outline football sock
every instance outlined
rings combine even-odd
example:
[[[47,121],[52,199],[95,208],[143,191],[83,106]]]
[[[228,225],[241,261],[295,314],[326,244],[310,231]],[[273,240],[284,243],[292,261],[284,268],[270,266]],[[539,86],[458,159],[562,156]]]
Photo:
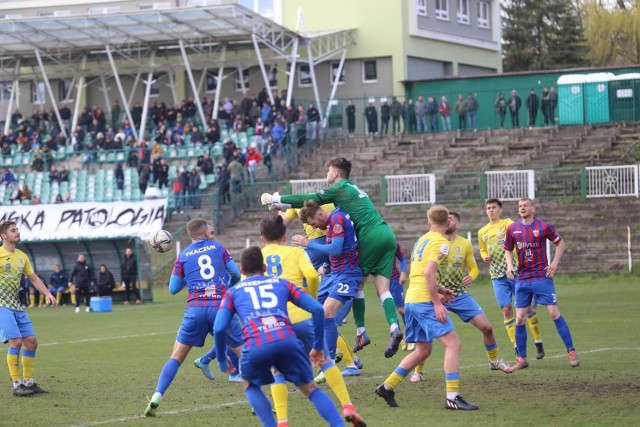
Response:
[[[25,350],[22,351],[23,382],[27,385],[32,385],[33,381],[35,369],[35,358],[36,352],[34,351]],[[31,384],[27,384],[27,380],[31,380]]]
[[[446,391],[447,399],[451,400],[455,399],[458,395],[459,385],[459,372],[453,372],[451,373],[445,373]]]
[[[44,295],[40,295],[39,300],[39,304],[42,305],[45,303],[45,297]]]
[[[251,385],[245,389],[245,394],[251,406],[262,423],[266,427],[277,427],[276,421],[273,415],[271,406],[268,399],[261,389],[261,388],[255,385]]]
[[[568,350],[574,350],[571,333],[569,327],[567,323],[562,315],[561,315],[556,319],[554,321],[558,333],[565,345]]]
[[[76,305],[76,295],[77,294],[73,293],[71,295],[71,303],[72,305]]]
[[[232,365],[235,368],[236,372],[234,373],[239,373],[239,359],[237,356],[230,347],[227,346],[227,356],[229,360],[230,360]]]
[[[216,349],[214,345],[207,353],[200,358],[200,362],[204,364],[208,364],[213,360],[216,358]]]
[[[395,303],[390,292],[384,292],[380,297],[385,314],[387,320],[389,325],[398,324],[397,314],[396,310]]]
[[[526,344],[527,346],[527,334],[525,325],[515,325],[515,332],[516,344],[518,356],[523,357],[527,356]]]
[[[351,399],[342,375],[340,371],[333,361],[323,364],[322,371],[325,376],[327,383],[338,399],[343,406],[347,404],[351,403]]]
[[[325,342],[328,348],[330,358],[335,359],[336,350],[338,335],[338,330],[336,326],[334,318],[326,318],[325,316],[324,323]]]
[[[426,360],[424,360],[418,364],[415,369],[415,372],[421,374],[424,370],[424,365],[425,367]]]
[[[163,395],[164,395],[166,391],[175,377],[180,366],[180,364],[178,360],[171,358],[165,363],[158,380],[158,383],[155,391]]]
[[[7,362],[11,379],[14,382],[19,380],[19,355],[20,351],[19,348],[13,347],[9,347],[7,355]]]
[[[279,422],[283,421],[288,419],[288,390],[284,376],[279,373],[273,375],[274,379],[274,382],[271,386],[271,392],[274,408],[276,412],[276,417]]]
[[[311,392],[308,397],[313,404],[319,414],[328,422],[330,426],[343,426],[344,423],[340,414],[327,394],[323,392],[320,388],[317,388]]]
[[[531,332],[536,343],[537,342],[542,342],[539,327],[537,312],[533,311],[532,313],[528,315],[527,323],[528,323]]]
[[[58,304],[60,304],[62,297],[62,292],[58,292],[60,291],[56,292],[56,300]]]
[[[31,294],[29,297],[31,307],[32,306],[36,305],[35,304],[35,295]]]
[[[342,354],[342,360],[346,366],[350,366],[354,363],[353,354],[350,346],[346,342],[343,336],[339,334],[337,341],[337,347],[338,351]]]
[[[510,340],[515,347],[516,342],[515,337],[515,320],[512,316],[511,318],[507,319],[503,322]]]
[[[485,346],[489,360],[492,361],[496,361],[498,358],[498,348],[497,343],[493,343],[495,344]]]
[[[402,368],[398,366],[389,376],[383,383],[391,389],[395,389],[406,377],[410,373]]]
[[[364,328],[365,324],[365,305],[364,292],[359,290],[355,297],[353,300],[353,308],[352,306],[354,321],[357,328]]]

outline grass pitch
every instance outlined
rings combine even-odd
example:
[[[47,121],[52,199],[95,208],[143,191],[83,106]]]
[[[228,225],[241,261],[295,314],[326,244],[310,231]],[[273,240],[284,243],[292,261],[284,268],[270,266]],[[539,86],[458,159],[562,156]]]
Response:
[[[475,426],[606,425],[640,425],[640,414],[637,403],[640,399],[640,349],[639,328],[640,279],[636,276],[561,276],[555,281],[560,310],[569,323],[582,365],[572,370],[561,341],[543,306],[539,307],[540,325],[547,356],[540,362],[531,357],[529,369],[509,375],[489,369],[479,331],[453,317],[462,342],[460,392],[467,400],[481,406],[475,413],[444,410],[444,373],[442,369],[443,348],[437,343],[427,364],[426,381],[417,385],[406,381],[399,386],[396,397],[401,407],[391,409],[373,390],[396,366],[405,353],[399,352],[393,359],[384,359],[383,352],[388,334],[382,311],[371,287],[367,295],[367,325],[373,343],[359,353],[365,364],[362,376],[346,380],[353,402],[370,426],[471,425]],[[36,382],[52,393],[25,398],[12,397],[6,363],[0,363],[0,371],[6,380],[0,391],[2,414],[0,424],[93,426],[97,425],[208,426],[256,426],[260,422],[252,415],[240,385],[227,383],[227,376],[214,369],[216,381],[209,381],[193,365],[193,360],[207,349],[194,348],[169,389],[155,419],[145,419],[142,415],[148,396],[152,395],[160,371],[170,354],[185,306],[186,292],[171,297],[165,289],[155,289],[156,303],[139,306],[115,305],[112,313],[74,313],[72,307],[28,309],[40,343],[37,353]],[[472,285],[471,292],[486,311],[495,331],[502,357],[510,363],[515,359],[489,281],[485,278]],[[322,421],[302,395],[290,387],[289,418],[291,426],[322,426]],[[341,329],[350,344],[354,339],[353,321]],[[529,353],[534,355],[533,341],[529,335]]]

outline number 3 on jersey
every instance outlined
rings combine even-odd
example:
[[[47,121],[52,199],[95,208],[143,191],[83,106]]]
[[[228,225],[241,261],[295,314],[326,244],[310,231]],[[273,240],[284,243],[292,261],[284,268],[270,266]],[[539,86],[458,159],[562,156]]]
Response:
[[[266,262],[267,274],[272,277],[279,277],[282,275],[283,271],[281,264],[281,259],[279,255],[270,255],[266,257]]]
[[[205,254],[200,256],[197,261],[198,265],[200,268],[200,275],[203,279],[208,280],[213,278],[215,274],[215,270],[212,264],[212,260],[211,260],[210,256]]]
[[[246,293],[249,293],[252,301],[253,307],[256,310],[263,308],[267,309],[276,307],[278,303],[277,297],[271,290],[273,289],[273,285],[269,284],[265,284],[267,285],[257,286],[258,292],[256,292],[256,287],[245,287],[244,289]]]

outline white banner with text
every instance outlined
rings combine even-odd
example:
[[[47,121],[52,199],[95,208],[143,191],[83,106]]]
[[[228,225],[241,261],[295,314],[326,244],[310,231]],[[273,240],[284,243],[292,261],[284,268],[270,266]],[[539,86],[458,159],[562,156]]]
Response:
[[[0,206],[0,221],[11,220],[16,221],[20,232],[22,241],[42,241],[67,240],[88,238],[92,239],[107,238],[138,237],[147,241],[155,231],[162,229],[166,216],[168,199],[154,199],[137,202],[86,203],[73,203]]]

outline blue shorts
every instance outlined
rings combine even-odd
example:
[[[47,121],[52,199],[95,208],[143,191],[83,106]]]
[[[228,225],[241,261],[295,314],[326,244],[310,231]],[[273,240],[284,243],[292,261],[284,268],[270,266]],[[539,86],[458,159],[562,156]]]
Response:
[[[218,311],[218,307],[187,307],[176,340],[182,344],[194,347],[202,347],[208,334],[213,335],[213,327],[216,315]],[[227,340],[227,345],[233,348],[243,345],[243,341],[242,330],[238,318],[233,317],[226,332]]]
[[[306,246],[305,250],[311,261],[313,265],[316,270],[324,264],[329,264],[329,255],[321,252],[315,249]],[[318,243],[322,245],[326,245],[326,237],[322,236],[314,239],[311,239],[310,242],[313,241]]]
[[[458,296],[457,296],[449,303],[444,304],[447,310],[456,314],[466,323],[478,315],[483,314],[484,311],[471,295],[472,294],[466,292]]]
[[[429,343],[438,338],[450,332],[455,330],[453,323],[448,315],[446,323],[442,323],[437,320],[432,302],[427,302],[423,303],[406,303],[405,314],[406,327],[405,342],[411,343],[420,342],[425,342]]]
[[[56,295],[58,292],[62,293],[66,290],[66,286],[62,286],[58,287],[51,286],[50,285],[49,290],[53,295]]]
[[[393,298],[396,308],[401,308],[405,306],[404,299],[404,286],[398,281],[391,281],[390,286],[390,292]]]
[[[297,386],[312,382],[314,377],[309,357],[304,351],[302,342],[297,339],[290,338],[266,344],[257,347],[243,348],[240,363],[241,377],[254,385],[261,386],[273,383],[274,379],[271,371],[272,367],[284,375],[286,380],[293,383]]]
[[[31,336],[35,336],[35,332],[32,323],[26,313],[27,312],[14,310],[4,307],[0,307],[0,341],[3,343],[7,343],[10,339],[23,338]]]
[[[555,289],[554,283],[552,278],[544,278],[546,279],[530,280],[516,280],[515,287],[515,308],[528,308],[532,303],[533,298],[537,304],[548,306],[557,305]]]
[[[513,301],[513,296],[515,293],[515,280],[511,280],[506,276],[504,276],[496,279],[492,279],[492,282],[495,296],[498,303],[499,307],[511,306]]]
[[[340,301],[344,304],[355,297],[358,291],[359,286],[362,281],[362,274],[359,268],[351,271],[342,271],[326,275],[322,281],[318,294],[318,300],[322,305],[328,297],[330,297]]]

